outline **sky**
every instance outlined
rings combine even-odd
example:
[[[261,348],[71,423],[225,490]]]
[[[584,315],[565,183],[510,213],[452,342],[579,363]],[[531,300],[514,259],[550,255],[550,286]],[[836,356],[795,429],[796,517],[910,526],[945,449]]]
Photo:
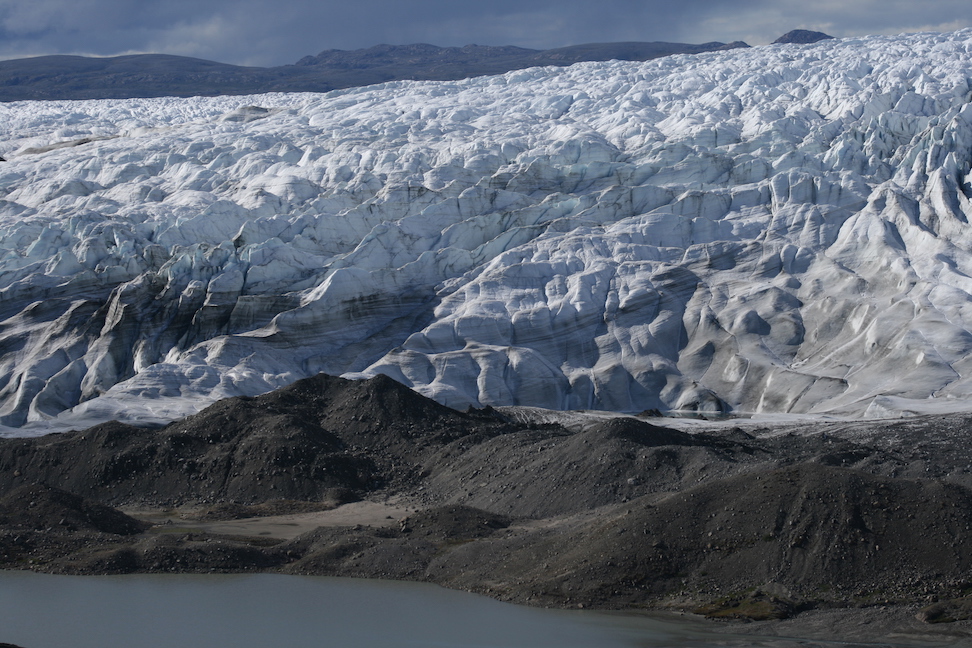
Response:
[[[163,53],[195,57],[240,65],[270,66],[287,64],[328,49],[357,49],[379,44],[429,43],[440,46],[485,45],[512,45],[540,49],[595,42],[660,41],[695,43],[742,40],[752,45],[767,44],[791,29],[811,29],[842,37],[925,31],[949,31],[972,27],[972,3],[967,0],[625,0],[494,0],[474,2],[463,0],[0,0],[0,60],[55,53],[106,56],[136,53]]]

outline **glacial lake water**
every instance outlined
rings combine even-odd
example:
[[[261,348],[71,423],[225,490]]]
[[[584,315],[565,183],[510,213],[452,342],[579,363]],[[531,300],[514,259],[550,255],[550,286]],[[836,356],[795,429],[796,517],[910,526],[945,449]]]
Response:
[[[691,619],[668,618],[529,608],[498,602],[488,598],[418,583],[273,575],[140,575],[97,577],[56,576],[14,571],[0,571],[0,641],[28,648],[516,648],[684,648],[688,647],[778,645],[771,641],[749,641],[736,635],[722,635],[716,626]]]

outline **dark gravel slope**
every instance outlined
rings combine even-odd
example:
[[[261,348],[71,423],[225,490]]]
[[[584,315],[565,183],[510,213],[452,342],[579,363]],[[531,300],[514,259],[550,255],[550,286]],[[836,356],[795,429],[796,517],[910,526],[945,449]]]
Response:
[[[113,422],[82,431],[34,438],[0,440],[0,490],[5,491],[24,483],[44,483],[113,505],[138,503],[171,504],[228,502],[253,503],[269,499],[320,500],[336,487],[363,492],[416,483],[419,463],[430,451],[430,446],[440,446],[458,437],[492,435],[513,429],[498,416],[487,414],[462,414],[431,401],[382,375],[369,381],[349,381],[322,374],[261,397],[239,397],[218,402],[195,415],[153,431]]]
[[[962,597],[972,588],[972,491],[968,487],[969,419],[959,416],[888,422],[805,424],[784,435],[768,426],[718,427],[691,434],[662,425],[664,419],[576,417],[577,424],[565,425],[485,409],[462,413],[440,406],[384,376],[357,382],[321,375],[261,397],[223,400],[196,415],[154,431],[112,423],[64,435],[0,441],[0,567],[79,573],[259,571],[425,580],[520,602],[624,608],[679,606],[717,616],[778,619],[812,607],[936,603],[924,613],[928,621],[972,616],[972,604]],[[205,506],[209,518],[265,509],[271,513],[326,508],[357,497],[382,502],[391,495],[408,503],[415,512],[390,526],[327,526],[288,540],[270,537],[230,537],[143,525],[108,505]]]

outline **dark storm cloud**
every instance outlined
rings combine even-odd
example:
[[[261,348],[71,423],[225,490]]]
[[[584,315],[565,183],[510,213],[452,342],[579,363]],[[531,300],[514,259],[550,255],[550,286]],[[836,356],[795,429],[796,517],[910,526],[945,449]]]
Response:
[[[382,43],[398,44],[424,42],[441,45],[488,44],[546,48],[587,42],[637,40],[663,40],[689,42],[745,40],[753,44],[762,44],[795,27],[818,29],[840,36],[936,29],[955,29],[972,25],[972,11],[965,0],[941,0],[923,3],[900,0],[818,0],[812,3],[801,0],[683,0],[676,2],[653,0],[493,0],[487,3],[471,3],[454,0],[338,0],[169,0],[153,2],[137,0],[0,0],[0,58],[55,53],[110,55],[128,52],[166,52],[242,64],[265,65],[285,64],[328,48],[351,49]]]

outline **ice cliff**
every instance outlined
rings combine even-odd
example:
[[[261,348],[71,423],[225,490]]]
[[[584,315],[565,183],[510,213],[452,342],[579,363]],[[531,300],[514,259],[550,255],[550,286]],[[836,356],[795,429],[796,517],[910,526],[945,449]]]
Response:
[[[25,433],[119,417],[135,421],[166,420],[228,395],[260,393],[321,371],[352,376],[385,373],[450,406],[510,404],[637,411],[649,408],[872,416],[936,408],[969,409],[972,392],[972,29],[949,34],[924,34],[762,47],[636,62],[581,63],[568,68],[537,68],[459,82],[401,82],[324,94],[70,102],[19,102],[0,106],[0,423]]]

